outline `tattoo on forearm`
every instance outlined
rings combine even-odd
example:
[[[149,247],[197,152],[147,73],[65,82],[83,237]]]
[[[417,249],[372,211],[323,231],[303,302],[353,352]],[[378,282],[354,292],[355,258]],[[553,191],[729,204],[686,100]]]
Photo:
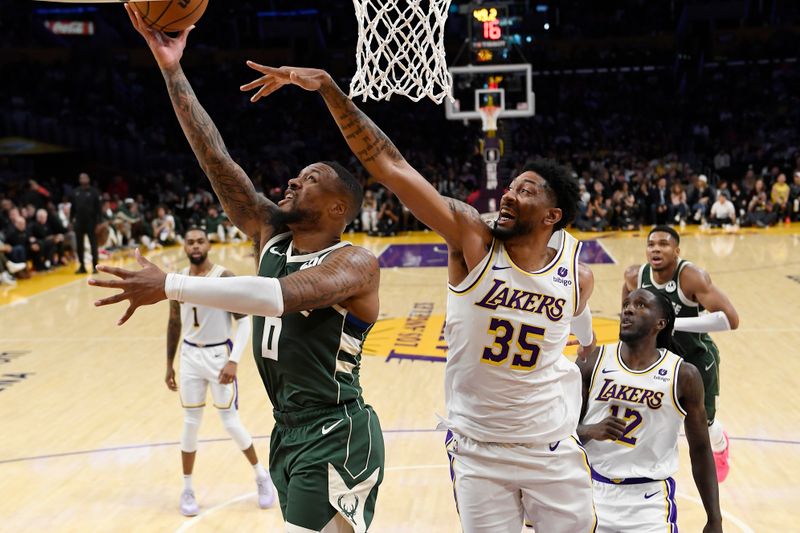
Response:
[[[280,279],[284,302],[285,312],[294,312],[325,307],[340,303],[370,287],[377,287],[379,276],[379,269],[374,258],[360,253],[351,255],[347,259],[331,258],[321,265]]]
[[[242,229],[252,233],[256,226],[255,222],[268,222],[270,202],[256,192],[252,182],[240,166],[233,161],[218,130],[210,117],[200,104],[185,74],[179,65],[162,71],[175,112],[182,128],[201,166],[232,222]]]
[[[388,157],[391,162],[398,162],[403,160],[403,156],[384,132],[368,117],[333,83],[322,87],[320,92],[329,108],[343,135],[354,153],[364,165],[371,163],[382,157]]]

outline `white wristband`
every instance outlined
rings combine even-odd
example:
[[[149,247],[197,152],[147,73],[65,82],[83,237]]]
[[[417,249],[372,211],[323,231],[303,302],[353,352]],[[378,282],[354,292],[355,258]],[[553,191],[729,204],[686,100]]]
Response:
[[[198,276],[191,276],[169,273],[165,282],[165,292],[168,299],[216,308],[240,314],[275,317],[283,315],[284,305],[280,281],[276,278],[250,276],[222,277],[211,278]]]
[[[587,303],[582,313],[573,317],[570,326],[571,333],[574,334],[582,346],[590,346],[594,337],[592,326],[592,314]]]
[[[731,329],[730,323],[724,312],[720,311],[706,314],[696,317],[684,317],[676,318],[674,329],[678,331],[701,333],[727,331]]]

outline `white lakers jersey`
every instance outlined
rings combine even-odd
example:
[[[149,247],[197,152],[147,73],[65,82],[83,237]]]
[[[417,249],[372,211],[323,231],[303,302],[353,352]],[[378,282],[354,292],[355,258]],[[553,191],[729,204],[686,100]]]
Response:
[[[611,479],[641,477],[662,480],[674,474],[678,468],[678,437],[686,413],[680,405],[677,396],[677,377],[683,358],[673,353],[661,348],[661,358],[647,369],[634,371],[625,366],[619,351],[621,344],[610,344],[602,347],[593,371],[586,412],[582,424],[595,424],[611,415],[625,420],[627,424],[626,432],[617,440],[590,441],[584,445],[592,468],[600,474]]]
[[[487,256],[458,286],[449,285],[445,332],[449,350],[446,366],[445,391],[447,414],[446,425],[458,433],[482,442],[523,443],[543,444],[561,440],[575,432],[580,410],[580,373],[576,366],[562,355],[570,330],[570,323],[579,299],[577,268],[580,243],[564,230],[553,233],[549,246],[557,251],[552,261],[538,272],[526,272],[513,263],[501,241],[494,240]]]
[[[189,342],[200,345],[221,343],[229,340],[232,327],[232,318],[229,312],[214,308],[180,302],[181,309],[182,329],[183,339]],[[225,271],[224,267],[215,264],[205,277],[220,277]],[[184,275],[189,275],[189,267],[180,272]]]

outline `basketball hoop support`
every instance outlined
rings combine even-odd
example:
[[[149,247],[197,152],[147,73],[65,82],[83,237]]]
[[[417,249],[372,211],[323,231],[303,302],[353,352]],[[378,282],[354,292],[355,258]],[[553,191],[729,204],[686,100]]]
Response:
[[[493,137],[496,135],[497,125],[497,121],[503,108],[496,106],[490,105],[488,106],[479,107],[479,111],[482,123],[482,131],[487,132],[487,137]]]

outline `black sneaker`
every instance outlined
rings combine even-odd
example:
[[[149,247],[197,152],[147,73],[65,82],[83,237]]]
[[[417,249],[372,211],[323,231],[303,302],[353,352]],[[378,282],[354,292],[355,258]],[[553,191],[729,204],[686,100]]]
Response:
[[[96,267],[95,265],[92,269],[92,273],[97,275],[98,271]]]
[[[75,274],[87,274],[87,271],[84,266],[82,266],[77,270],[76,270]]]

